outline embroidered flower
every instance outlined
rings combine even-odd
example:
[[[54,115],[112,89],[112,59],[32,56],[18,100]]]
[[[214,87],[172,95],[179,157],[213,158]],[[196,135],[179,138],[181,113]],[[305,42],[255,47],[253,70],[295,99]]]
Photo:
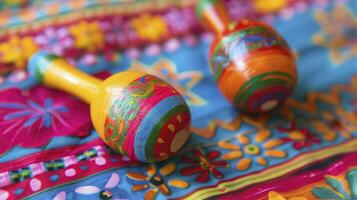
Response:
[[[212,151],[208,153],[205,155],[201,150],[197,149],[194,152],[194,157],[186,156],[182,157],[182,161],[191,165],[180,170],[180,173],[185,176],[189,176],[190,175],[199,173],[195,180],[198,182],[207,182],[209,179],[209,175],[211,174],[217,178],[222,178],[223,174],[217,169],[220,168],[225,168],[229,167],[229,164],[225,161],[220,160],[216,160],[220,155],[220,151]]]
[[[312,188],[312,192],[314,196],[320,199],[356,199],[357,197],[357,188],[355,187],[357,183],[357,169],[352,169],[346,173],[346,182],[345,180],[341,180],[337,177],[329,176],[330,175],[325,176],[325,182],[326,184]],[[345,183],[347,182],[348,184]]]
[[[269,139],[271,132],[263,129],[258,131],[255,136],[255,140],[253,143],[247,135],[249,133],[237,134],[236,138],[241,145],[237,145],[230,142],[224,141],[219,141],[218,146],[222,148],[231,151],[221,157],[226,160],[240,159],[235,167],[239,170],[245,170],[249,169],[254,159],[261,166],[268,166],[268,158],[283,158],[287,156],[287,153],[283,150],[279,150],[274,148],[282,144],[282,140],[278,139]]]
[[[3,0],[2,3],[4,5],[0,5],[0,9],[1,7],[4,8],[17,8],[21,6],[25,5],[30,2],[26,0]]]
[[[188,8],[184,9],[171,9],[166,13],[165,13],[163,17],[166,22],[167,25],[172,32],[177,33],[184,33],[188,32],[192,28],[196,26],[193,26],[197,24],[197,23],[194,11],[191,9],[186,9]]]
[[[283,133],[284,133],[288,136],[279,138],[285,143],[292,143],[292,145],[295,149],[299,150],[303,148],[309,147],[314,144],[319,144],[320,142],[319,138],[308,129],[306,128],[298,129],[295,122],[290,122],[287,128],[285,127],[279,127],[278,130]]]
[[[74,25],[73,25],[68,29],[71,34],[75,39],[75,46],[79,49],[85,50],[89,52],[93,52],[103,47],[104,41],[104,37],[100,27],[97,22],[85,22],[83,21],[79,23]]]
[[[99,182],[94,183],[95,185],[82,186],[75,188],[75,192],[79,194],[86,195],[89,197],[91,197],[96,194],[96,199],[107,200],[123,200],[128,198],[126,192],[118,187],[119,181],[120,183],[120,178],[118,174],[116,173],[112,173],[112,174],[108,181],[104,184],[102,180],[99,180]]]
[[[357,55],[357,19],[349,9],[342,5],[337,5],[331,12],[323,11],[317,11],[315,16],[317,21],[321,27],[320,31],[314,35],[313,40],[315,44],[322,46],[329,49],[331,59],[333,62],[340,63],[352,58],[353,56]]]
[[[138,35],[144,39],[156,42],[165,37],[168,35],[168,30],[167,25],[165,21],[162,17],[157,15],[144,14],[139,17],[137,17],[131,20],[131,24],[134,28],[138,34]]]
[[[38,48],[36,44],[32,39],[31,37],[27,37],[21,38],[16,36],[12,36],[8,41],[0,43],[0,59],[3,63],[13,65],[18,68],[24,68],[28,59],[32,54],[36,52]]]
[[[278,11],[282,9],[287,6],[288,2],[287,0],[253,0],[252,2],[252,6],[253,4],[255,10],[262,13],[273,13]]]
[[[91,126],[88,106],[64,93],[55,90],[51,90],[44,87],[39,86],[27,91],[22,91],[18,89],[9,89],[0,92],[0,155],[16,145],[23,147],[38,147],[44,145],[52,138],[56,136],[82,136],[87,133]]]
[[[342,108],[336,108],[334,113],[328,112],[323,112],[321,115],[323,120],[316,120],[311,122],[312,127],[317,130],[321,134],[324,139],[328,141],[332,141],[336,139],[338,135],[340,135],[345,138],[351,138],[352,136],[352,132],[353,132],[357,131],[357,115],[355,115],[355,113],[343,110]]]
[[[128,43],[128,37],[126,33],[130,30],[126,30],[127,28],[127,24],[125,24],[123,19],[118,17],[110,21],[108,20],[104,20],[99,22],[100,27],[103,32],[105,35],[106,48],[113,48],[115,51],[115,48],[119,45],[123,46]]]
[[[46,28],[43,33],[35,37],[35,40],[39,46],[43,49],[49,52],[53,53],[57,55],[63,55],[65,51],[66,50],[72,47],[74,43],[72,38],[70,37],[68,29],[64,27],[62,27],[57,29],[53,28]]]
[[[144,198],[146,200],[154,199],[159,190],[161,194],[166,196],[171,194],[170,188],[167,186],[172,186],[178,188],[185,188],[189,187],[189,183],[183,180],[177,179],[167,179],[166,177],[174,172],[177,166],[173,163],[169,163],[164,166],[158,170],[154,165],[148,166],[146,170],[146,174],[135,172],[128,172],[127,177],[132,181],[134,181],[134,185],[132,187],[132,191],[138,191],[150,188],[150,189],[146,191]]]

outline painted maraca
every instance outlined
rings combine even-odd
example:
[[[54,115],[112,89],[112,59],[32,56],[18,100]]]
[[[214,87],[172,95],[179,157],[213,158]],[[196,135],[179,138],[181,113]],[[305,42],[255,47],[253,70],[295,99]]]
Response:
[[[114,150],[135,160],[143,162],[151,162],[164,160],[177,152],[186,142],[189,138],[190,134],[190,115],[189,108],[180,94],[166,82],[154,76],[134,71],[126,71],[115,74],[103,81],[86,74],[74,68],[65,60],[56,56],[42,52],[38,52],[30,58],[29,67],[29,73],[35,76],[38,80],[47,86],[65,91],[73,95],[78,97],[90,105],[90,111],[92,122],[100,137]]]
[[[295,86],[297,79],[296,65],[294,56],[288,45],[280,35],[270,26],[262,22],[250,20],[241,20],[237,22],[233,22],[228,15],[226,10],[221,2],[216,0],[201,0],[197,6],[197,14],[204,26],[217,35],[211,47],[210,52],[210,66],[220,90],[227,99],[240,109],[249,112],[263,112],[273,109],[284,101],[291,93]]]

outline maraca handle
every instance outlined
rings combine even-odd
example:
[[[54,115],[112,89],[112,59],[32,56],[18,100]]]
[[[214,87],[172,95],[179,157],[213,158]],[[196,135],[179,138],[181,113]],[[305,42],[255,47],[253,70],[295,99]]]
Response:
[[[204,26],[206,26],[210,31],[216,33],[214,34],[219,34],[224,32],[226,28],[230,26],[232,23],[232,21],[229,15],[227,10],[220,0],[201,0],[197,6],[196,9],[196,13],[199,18]]]
[[[98,98],[98,94],[99,86],[102,81],[78,70],[74,67],[70,65],[67,61],[61,58],[54,55],[42,52],[38,52],[30,58],[28,71],[32,75],[40,82],[49,87],[60,90],[65,91],[73,95],[90,104],[94,98]]]

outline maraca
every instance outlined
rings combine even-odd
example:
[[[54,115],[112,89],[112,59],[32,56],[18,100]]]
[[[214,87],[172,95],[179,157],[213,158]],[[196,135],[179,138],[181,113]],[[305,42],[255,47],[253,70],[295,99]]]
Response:
[[[167,83],[160,79],[154,76],[134,71],[126,71],[115,74],[103,81],[82,72],[74,68],[65,59],[43,52],[39,52],[32,56],[29,62],[29,73],[36,77],[36,79],[47,86],[65,91],[73,95],[78,97],[90,105],[90,113],[93,125],[99,135],[105,142],[109,146],[114,150],[132,159],[144,162],[151,162],[163,160],[175,154],[186,142],[189,138],[190,134],[190,114],[189,109],[182,96],[172,87]]]
[[[283,102],[290,95],[294,88],[297,80],[297,75],[294,55],[285,41],[272,27],[262,22],[244,19],[237,22],[232,22],[224,6],[220,1],[214,0],[201,0],[197,6],[197,13],[203,25],[216,34],[216,38],[211,46],[209,59],[211,68],[220,90],[226,98],[241,110],[249,112],[262,112],[271,110]]]

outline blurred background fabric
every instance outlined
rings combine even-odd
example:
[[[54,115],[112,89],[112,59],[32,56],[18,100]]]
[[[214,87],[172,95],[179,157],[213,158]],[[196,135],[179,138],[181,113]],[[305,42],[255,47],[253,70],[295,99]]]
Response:
[[[229,104],[220,93],[209,70],[208,53],[213,36],[200,26],[194,11],[197,0],[121,0],[60,0],[4,0],[0,5],[0,200],[29,198],[62,200],[69,199],[264,199],[274,200],[295,199],[357,199],[357,107],[357,0],[224,0],[233,19],[251,18],[263,20],[273,25],[286,39],[297,57],[299,80],[292,97],[279,109],[271,113],[256,115],[243,114]],[[41,86],[26,72],[27,62],[30,56],[39,49],[47,51],[64,57],[81,70],[101,78],[120,71],[129,69],[138,70],[158,76],[172,84],[186,98],[192,114],[192,139],[178,155],[161,163],[149,164],[136,163],[109,150],[92,129],[88,106],[68,94]]]

